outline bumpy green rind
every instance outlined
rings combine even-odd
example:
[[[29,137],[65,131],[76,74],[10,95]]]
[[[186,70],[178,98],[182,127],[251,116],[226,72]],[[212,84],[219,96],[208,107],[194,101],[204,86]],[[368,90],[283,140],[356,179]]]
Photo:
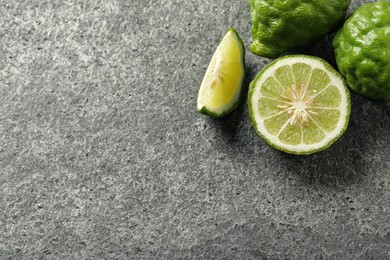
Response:
[[[248,98],[247,103],[251,122],[257,134],[271,147],[283,152],[295,155],[310,155],[327,149],[341,137],[345,132],[348,128],[351,110],[350,94],[348,89],[347,84],[343,77],[327,62],[321,58],[305,55],[286,55],[274,61],[265,67],[256,75],[255,79],[251,81],[248,92]],[[259,131],[257,125],[253,111],[252,97],[258,80],[262,77],[263,73],[270,67],[282,59],[290,58],[293,57],[308,57],[316,60],[321,62],[325,67],[327,69],[336,75],[340,75],[339,78],[342,79],[344,88],[347,96],[348,102],[348,106],[345,124],[339,134],[325,145],[317,149],[314,149],[310,151],[292,151],[280,146],[276,145],[266,138],[264,134]]]
[[[359,8],[348,18],[343,27],[337,33],[333,41],[333,45],[337,63],[339,70],[345,77],[350,88],[354,91],[381,104],[390,105],[390,2],[378,2],[364,5]]]
[[[245,49],[243,41],[240,37],[238,33],[234,28],[230,28],[228,32],[225,35],[229,32],[233,32],[235,36],[239,42],[242,52],[242,62],[244,69],[244,76],[241,82],[239,87],[240,89],[239,97],[237,101],[236,102],[232,104],[232,106],[227,108],[224,112],[220,113],[216,113],[212,111],[208,110],[204,105],[201,109],[197,109],[197,112],[215,118],[221,118],[226,116],[234,111],[240,104],[242,99],[243,85],[245,81],[246,75],[245,54]],[[222,41],[223,37],[221,40]]]
[[[288,51],[296,48],[304,46],[312,42],[319,40],[335,29],[343,19],[351,0],[291,0],[287,1],[265,0],[249,0],[249,4],[252,23],[252,35],[253,41],[250,48],[253,53],[262,56],[270,58],[275,58]]]

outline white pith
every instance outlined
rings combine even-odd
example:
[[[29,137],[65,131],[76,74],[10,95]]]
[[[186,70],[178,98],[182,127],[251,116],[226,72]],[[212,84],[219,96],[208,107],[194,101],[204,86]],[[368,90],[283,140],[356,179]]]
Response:
[[[318,150],[326,146],[342,133],[345,127],[349,112],[349,97],[346,88],[342,79],[332,71],[328,70],[321,61],[310,58],[300,56],[298,57],[290,57],[283,59],[267,68],[258,80],[252,93],[251,99],[253,118],[256,124],[257,129],[270,143],[287,151],[299,153],[310,153],[311,151]],[[264,118],[259,114],[258,100],[262,97],[261,92],[261,88],[266,80],[274,75],[275,71],[279,68],[286,65],[290,66],[296,63],[305,63],[312,67],[312,71],[318,69],[325,71],[331,80],[330,86],[332,85],[337,87],[340,93],[341,99],[340,106],[334,109],[340,110],[340,118],[334,131],[328,132],[321,129],[325,134],[325,138],[319,142],[314,144],[307,144],[303,143],[296,145],[287,144],[279,140],[278,136],[282,133],[283,127],[282,128],[278,135],[273,135],[268,132],[264,125]],[[284,127],[288,124],[295,124],[294,120],[304,124],[307,116],[314,121],[309,112],[310,104],[310,99],[296,98],[298,99],[289,101],[285,108],[292,115],[286,123]],[[297,112],[299,114],[294,118]],[[292,97],[285,97],[287,99]]]
[[[216,114],[222,114],[230,109],[233,105],[237,103],[240,97],[242,83],[245,75],[244,69],[244,65],[241,60],[230,61],[224,59],[224,54],[221,49],[224,44],[228,44],[228,40],[232,37],[239,48],[242,56],[244,52],[240,42],[232,31],[229,31],[224,37],[215,52],[208,67],[201,85],[199,92],[197,103],[197,110],[201,110],[205,108],[209,111]],[[208,98],[204,94],[205,88],[215,87],[219,81],[223,83],[226,75],[223,70],[223,66],[232,63],[240,63],[243,72],[241,78],[237,82],[238,86],[233,94],[231,101],[227,104],[223,106],[217,107],[211,107],[208,103]],[[211,75],[211,80],[206,80],[208,75]]]

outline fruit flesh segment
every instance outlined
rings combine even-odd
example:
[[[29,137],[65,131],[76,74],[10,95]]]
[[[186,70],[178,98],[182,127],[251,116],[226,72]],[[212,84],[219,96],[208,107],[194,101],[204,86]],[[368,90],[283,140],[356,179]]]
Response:
[[[261,88],[261,97],[258,102],[259,112],[264,121],[264,126],[271,135],[275,136],[282,142],[289,145],[307,144],[308,145],[317,143],[324,139],[328,133],[336,129],[339,119],[341,115],[339,109],[341,102],[341,95],[339,89],[335,86],[331,84],[331,80],[327,73],[317,68],[313,69],[308,65],[303,63],[298,63],[290,66],[286,65],[276,69],[274,75],[265,80]]]

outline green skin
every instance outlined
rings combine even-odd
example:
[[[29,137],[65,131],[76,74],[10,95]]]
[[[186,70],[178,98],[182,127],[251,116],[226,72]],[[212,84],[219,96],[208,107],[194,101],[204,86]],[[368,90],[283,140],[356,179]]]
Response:
[[[252,24],[252,34],[253,42],[250,48],[253,53],[262,56],[270,58],[276,58],[287,51],[304,46],[312,42],[319,40],[336,28],[343,19],[351,0],[254,0],[249,0]]]
[[[197,112],[209,116],[213,118],[221,118],[226,116],[232,112],[238,107],[241,102],[242,98],[243,87],[243,83],[245,82],[246,75],[245,73],[244,77],[241,82],[239,88],[240,88],[239,99],[230,107],[229,107],[223,112],[219,114],[209,110],[205,107],[200,108],[202,109],[197,109]],[[244,71],[246,71],[245,60],[245,51],[244,44],[242,40],[237,32],[234,28],[230,28],[228,32],[230,31],[234,33],[236,36],[242,47],[242,63],[244,66]]]
[[[350,88],[354,91],[377,102],[390,106],[390,2],[379,2],[363,5],[352,14],[345,23],[343,27],[336,35],[333,41],[333,45],[337,63],[339,70],[345,77]]]

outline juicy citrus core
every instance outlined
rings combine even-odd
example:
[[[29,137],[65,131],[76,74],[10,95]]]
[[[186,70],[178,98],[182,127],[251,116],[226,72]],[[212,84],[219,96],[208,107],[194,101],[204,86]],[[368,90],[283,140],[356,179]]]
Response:
[[[259,73],[251,84],[249,92],[248,102],[251,119],[258,134],[262,137],[273,147],[286,152],[296,154],[309,154],[327,148],[340,137],[347,127],[350,111],[350,97],[345,83],[341,76],[327,63],[321,59],[302,55],[285,56],[275,61]]]

